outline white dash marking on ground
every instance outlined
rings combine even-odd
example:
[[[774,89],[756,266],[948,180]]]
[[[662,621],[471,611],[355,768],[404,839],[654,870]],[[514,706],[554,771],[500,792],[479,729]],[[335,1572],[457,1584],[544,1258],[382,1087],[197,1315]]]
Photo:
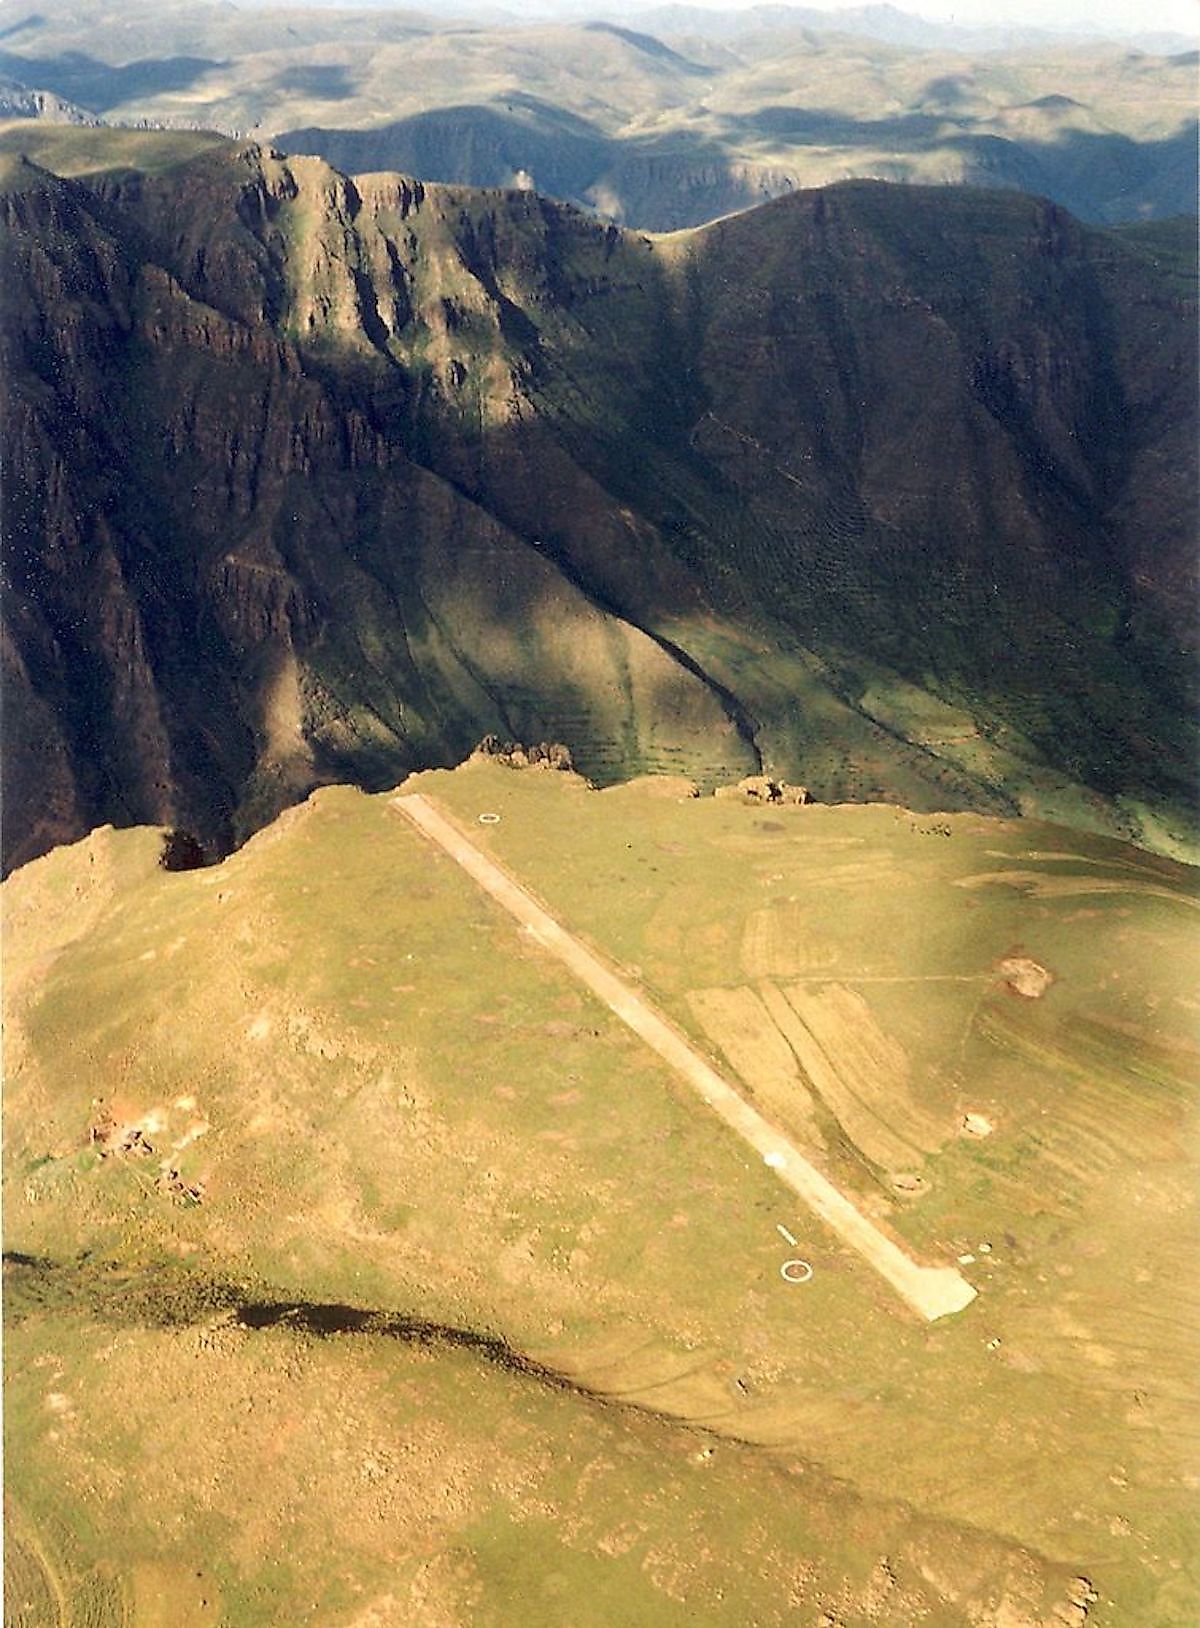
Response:
[[[779,1132],[645,998],[556,920],[542,904],[477,847],[451,820],[424,796],[414,793],[393,797],[391,804],[462,867],[479,885],[676,1072],[696,1094],[774,1170],[782,1182],[847,1245],[855,1251],[916,1311],[929,1322],[963,1310],[977,1295],[956,1267],[921,1265],[865,1215],[793,1145],[782,1140]]]

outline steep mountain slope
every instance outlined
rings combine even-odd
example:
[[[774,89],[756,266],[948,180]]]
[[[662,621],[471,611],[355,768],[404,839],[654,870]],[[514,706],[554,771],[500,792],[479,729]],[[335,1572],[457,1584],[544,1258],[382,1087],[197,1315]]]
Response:
[[[6,1470],[16,1605],[58,1588],[65,1620],[117,1624],[523,1624],[703,1628],[829,1622],[897,1628],[1184,1628],[1197,1620],[1190,1437],[1197,1406],[1194,955],[1197,873],[1170,861],[1037,822],[871,808],[753,808],[656,780],[591,792],[576,779],[478,763],[413,782],[624,972],[903,1247],[930,1263],[960,1262],[979,1296],[959,1315],[925,1325],[613,1016],[381,798],[327,787],[215,867],[168,875],[159,831],[102,831],[26,866],[5,883],[5,1139]],[[803,1286],[780,1276],[793,1253],[814,1269]]]
[[[182,821],[221,847],[324,778],[387,785],[412,766],[457,760],[483,732],[566,739],[585,772],[602,780],[663,767],[712,783],[762,763],[828,798],[892,797],[923,807],[1045,808],[1160,844],[1186,842],[1190,768],[1184,652],[1191,635],[1191,283],[1156,239],[1089,233],[1051,205],[1016,197],[861,185],[793,197],[703,231],[650,243],[525,193],[471,193],[378,174],[356,179],[252,145],[215,147],[153,175],[115,168],[67,180],[16,157],[5,181],[5,352],[11,451],[6,487],[7,856],[12,864],[104,819]]]

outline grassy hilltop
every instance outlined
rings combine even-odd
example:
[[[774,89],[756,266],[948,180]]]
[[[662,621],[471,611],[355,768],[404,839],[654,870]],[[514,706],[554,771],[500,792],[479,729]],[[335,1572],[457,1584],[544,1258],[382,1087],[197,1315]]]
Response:
[[[979,1298],[957,1318],[923,1327],[669,1073],[378,796],[326,788],[215,868],[165,874],[154,830],[103,831],[24,867],[6,883],[7,1464],[12,1496],[5,1614],[15,1622],[738,1624],[780,1622],[1185,1628],[1200,1601],[1189,1567],[1196,1492],[1186,1462],[1196,1405],[1194,1110],[1194,874],[1170,860],[1040,822],[862,807],[756,808],[657,779],[595,792],[576,779],[483,763],[414,778],[573,928],[623,968],[865,1209],[923,1259],[964,1263]],[[781,1223],[815,1269],[811,1284],[786,1285]]]
[[[413,769],[458,762],[484,734],[565,740],[593,780],[674,771],[712,785],[761,766],[830,799],[1037,813],[1179,854],[1193,853],[1194,438],[1192,246],[1180,224],[1096,232],[1046,202],[1011,194],[860,183],[792,196],[704,229],[649,240],[527,193],[436,187],[396,175],[343,176],[318,160],[179,134],[6,127],[3,349],[12,449],[5,501],[6,861],[12,865],[103,822],[181,822],[224,849],[322,781],[388,786]]]

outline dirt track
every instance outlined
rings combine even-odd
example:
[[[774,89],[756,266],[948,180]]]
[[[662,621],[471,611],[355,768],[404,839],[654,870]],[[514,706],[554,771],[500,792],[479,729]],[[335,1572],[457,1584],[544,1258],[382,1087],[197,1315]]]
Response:
[[[729,1084],[641,995],[557,922],[544,907],[468,839],[437,807],[419,793],[394,797],[392,804],[464,869],[480,887],[514,916],[525,931],[558,959],[618,1017],[675,1070],[730,1127],[771,1166],[780,1180],[802,1199],[811,1211],[872,1266],[913,1309],[929,1321],[960,1311],[974,1299],[976,1292],[955,1268],[921,1266],[856,1209],[854,1205]]]

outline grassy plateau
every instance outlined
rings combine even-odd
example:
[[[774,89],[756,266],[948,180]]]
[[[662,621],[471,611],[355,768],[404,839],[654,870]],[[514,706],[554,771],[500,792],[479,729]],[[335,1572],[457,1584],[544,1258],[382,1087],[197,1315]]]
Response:
[[[906,1624],[1184,1628],[1197,1619],[1195,1452],[1200,1321],[1195,1272],[1195,877],[1175,861],[1042,822],[872,806],[762,807],[657,778],[594,792],[576,777],[478,762],[409,780],[644,991],[862,1207],[922,1259],[962,1264],[979,1297],[958,1317],[923,1326],[676,1079],[380,796],[328,787],[215,866],[174,875],[159,868],[160,832],[105,829],[22,868],[5,883],[7,1074],[5,1140],[8,1547],[6,1620],[18,1625],[203,1623]],[[792,1252],[814,1267],[810,1283],[788,1285],[779,1268]]]

